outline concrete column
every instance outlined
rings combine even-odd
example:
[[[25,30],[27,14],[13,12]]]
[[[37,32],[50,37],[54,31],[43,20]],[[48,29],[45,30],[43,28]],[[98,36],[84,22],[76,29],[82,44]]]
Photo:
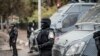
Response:
[[[38,0],[38,27],[40,30],[41,26],[41,0]]]

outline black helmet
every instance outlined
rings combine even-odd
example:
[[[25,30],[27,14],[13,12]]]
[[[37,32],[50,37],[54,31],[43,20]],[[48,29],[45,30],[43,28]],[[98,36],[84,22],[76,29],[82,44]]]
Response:
[[[51,24],[51,20],[48,18],[43,18],[41,21],[41,28],[44,29],[49,28]]]

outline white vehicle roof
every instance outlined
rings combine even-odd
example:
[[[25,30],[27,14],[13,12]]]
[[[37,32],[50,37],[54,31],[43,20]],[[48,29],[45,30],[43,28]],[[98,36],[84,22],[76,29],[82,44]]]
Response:
[[[93,26],[92,28],[94,28],[94,26],[93,25],[97,24],[100,25],[100,6],[95,6],[85,14],[84,17],[81,18],[76,25],[82,25],[84,29],[84,27],[85,25],[85,28],[88,28],[91,29],[88,27],[92,26]],[[67,40],[70,42],[76,40],[82,39],[91,34],[93,34],[93,32],[97,31],[95,30],[75,30],[68,33],[63,34],[65,35],[59,36],[60,40],[57,42],[60,43],[58,42],[62,43],[66,41]],[[88,24],[89,26],[87,27]]]

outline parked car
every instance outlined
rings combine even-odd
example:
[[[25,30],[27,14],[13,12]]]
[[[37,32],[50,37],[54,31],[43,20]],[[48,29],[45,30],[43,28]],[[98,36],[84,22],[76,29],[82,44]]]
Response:
[[[56,12],[50,17],[51,21],[51,28],[52,28],[65,32],[68,30],[66,29],[70,30],[68,28],[74,25],[81,16],[93,6],[97,3],[70,3],[72,4],[68,4],[64,6],[57,10],[57,12]]]
[[[77,29],[64,34],[60,36],[55,38],[55,43],[52,50],[53,53],[52,56],[97,56],[97,50],[94,39],[93,38],[94,33],[98,31],[100,31],[100,5],[97,5],[95,6],[88,11],[79,21],[75,24]]]

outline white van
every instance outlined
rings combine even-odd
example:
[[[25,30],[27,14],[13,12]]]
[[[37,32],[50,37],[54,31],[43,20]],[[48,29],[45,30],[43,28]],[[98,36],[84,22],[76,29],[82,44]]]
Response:
[[[97,3],[70,3],[72,4],[68,4],[64,6],[57,10],[59,11],[56,12],[50,17],[51,21],[51,28],[57,29],[63,31],[67,31],[68,27],[69,27],[75,24],[80,17],[93,6]]]
[[[95,44],[95,40],[93,38],[95,32],[100,31],[100,5],[96,6],[95,6],[88,11],[75,25],[76,25],[77,29],[64,34],[58,37],[56,37],[54,46],[53,47],[53,55],[51,56],[97,56],[97,49]]]

